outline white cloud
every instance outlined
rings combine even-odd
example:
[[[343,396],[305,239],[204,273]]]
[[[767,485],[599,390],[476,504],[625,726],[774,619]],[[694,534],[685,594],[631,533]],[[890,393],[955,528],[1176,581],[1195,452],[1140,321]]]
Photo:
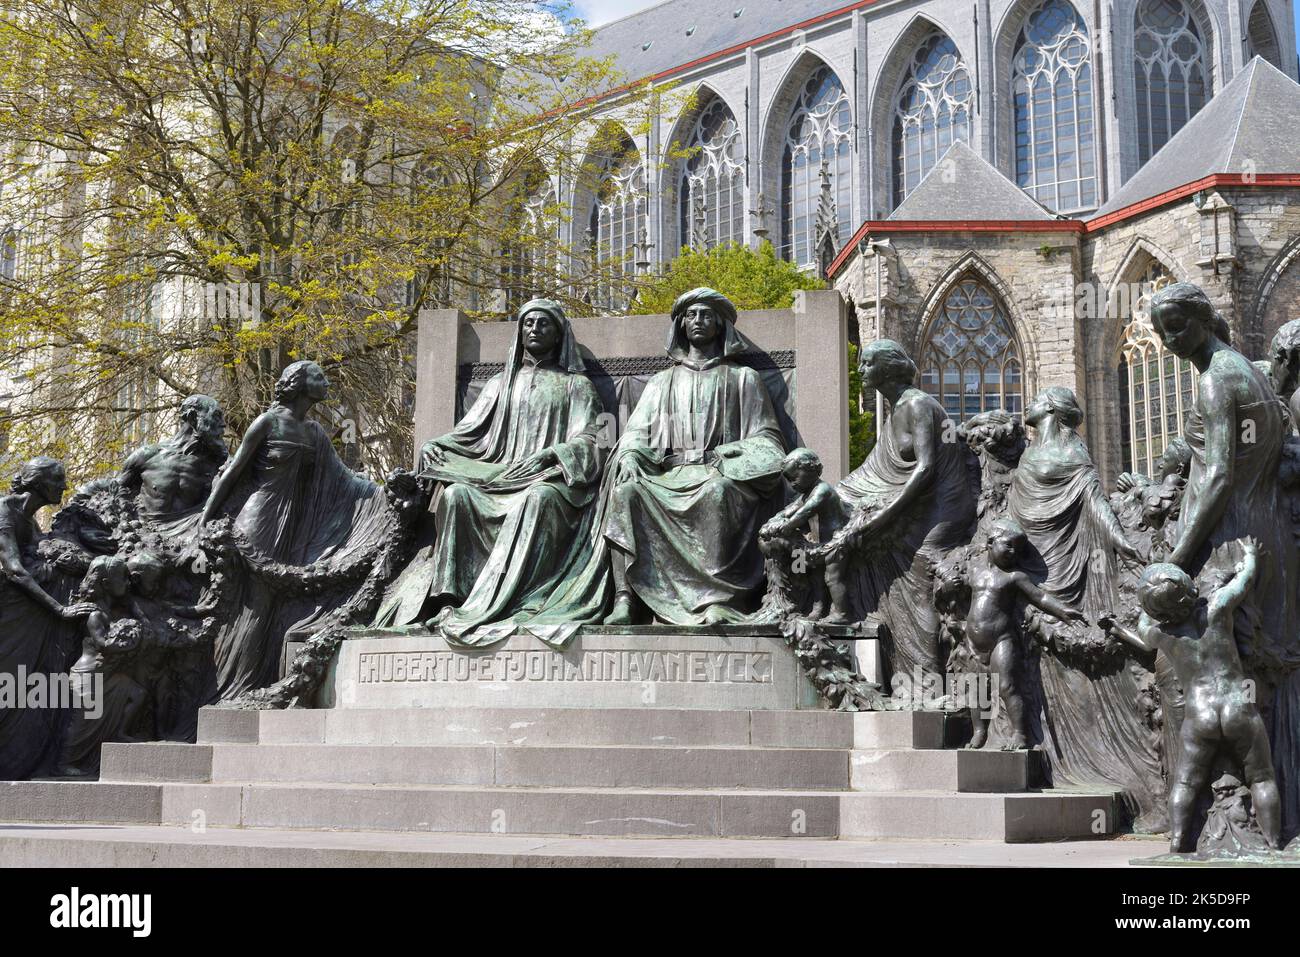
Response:
[[[655,5],[661,0],[574,0],[575,13],[580,16],[592,26],[597,26]]]

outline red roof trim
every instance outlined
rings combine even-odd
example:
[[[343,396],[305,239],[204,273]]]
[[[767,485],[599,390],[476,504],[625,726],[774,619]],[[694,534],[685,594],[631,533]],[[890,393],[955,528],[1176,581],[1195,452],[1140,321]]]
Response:
[[[1186,197],[1204,189],[1230,186],[1250,188],[1277,186],[1300,186],[1300,174],[1288,173],[1261,174],[1214,174],[1182,185],[1148,198],[1087,222],[1087,231],[1092,232],[1125,220]]]
[[[1089,221],[1077,220],[1027,221],[1018,220],[934,221],[867,220],[855,233],[840,251],[828,269],[828,277],[834,277],[868,235],[891,233],[966,232],[1001,232],[1005,233],[1060,232],[1092,233],[1133,217],[1146,213],[1205,189],[1223,187],[1252,188],[1283,187],[1300,187],[1300,174],[1293,173],[1253,174],[1214,174],[1161,193]]]

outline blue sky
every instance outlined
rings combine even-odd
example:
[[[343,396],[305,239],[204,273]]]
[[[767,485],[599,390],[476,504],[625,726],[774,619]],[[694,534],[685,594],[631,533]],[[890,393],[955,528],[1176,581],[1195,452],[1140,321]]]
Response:
[[[592,25],[599,25],[653,5],[659,0],[573,0],[575,11]],[[1300,6],[1298,4],[1295,28],[1298,41],[1300,41]]]

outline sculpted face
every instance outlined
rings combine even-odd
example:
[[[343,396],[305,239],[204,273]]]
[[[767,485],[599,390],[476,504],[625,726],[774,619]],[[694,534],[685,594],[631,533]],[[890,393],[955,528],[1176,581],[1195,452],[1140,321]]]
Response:
[[[306,374],[304,381],[303,394],[317,402],[322,401],[328,396],[329,382],[323,370],[318,366],[314,366]]]
[[[893,378],[899,378],[896,365],[891,368],[890,358],[885,352],[877,351],[868,351],[863,354],[859,367],[863,390],[869,392],[873,390],[879,390]]]
[[[1024,414],[1025,425],[1036,426],[1052,412],[1050,404],[1043,395],[1038,395],[1030,402]]]
[[[157,562],[133,559],[127,561],[131,583],[144,596],[152,596],[158,593],[164,572],[163,567]]]
[[[784,476],[791,487],[801,494],[805,494],[813,488],[820,479],[819,470],[810,464],[801,462],[790,466],[784,471]]]
[[[1018,551],[1016,539],[1008,533],[999,532],[989,539],[990,552],[994,563],[1003,568],[1009,568],[1016,562]]]
[[[38,498],[50,505],[56,505],[61,502],[66,491],[66,475],[62,469],[50,469],[43,472],[35,484],[34,490]]]
[[[126,562],[115,559],[93,563],[87,573],[82,586],[88,593],[116,599],[126,595],[129,585],[128,568]]]
[[[224,414],[219,404],[209,399],[205,401],[188,400],[182,409],[182,420],[189,425],[195,434],[218,444],[223,438],[225,430]]]
[[[194,426],[197,432],[215,440],[219,440],[223,437],[225,430],[225,422],[223,410],[215,402],[210,405],[206,405],[196,410]]]
[[[1190,309],[1177,302],[1162,303],[1152,310],[1151,317],[1153,326],[1166,348],[1180,358],[1187,359],[1194,355],[1205,342],[1210,333],[1204,324],[1197,319]]]
[[[552,355],[559,343],[561,332],[559,324],[548,312],[536,310],[526,314],[521,320],[523,342],[530,355],[538,360]]]
[[[710,345],[718,338],[721,331],[721,321],[711,307],[703,303],[695,303],[688,308],[683,319],[683,330],[689,342],[698,348]]]

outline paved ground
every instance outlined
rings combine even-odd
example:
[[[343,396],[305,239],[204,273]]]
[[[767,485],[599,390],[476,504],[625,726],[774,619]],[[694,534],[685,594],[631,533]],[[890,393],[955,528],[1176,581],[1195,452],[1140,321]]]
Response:
[[[855,866],[942,866],[1125,867],[1134,859],[1158,855],[1168,847],[1162,839],[1127,836],[1113,839],[1036,844],[1005,844],[998,842],[871,841],[796,839],[765,840],[585,838],[469,834],[315,831],[210,828],[197,834],[183,827],[98,825],[33,825],[0,825],[0,867],[69,866],[548,866],[741,866],[778,867]]]

